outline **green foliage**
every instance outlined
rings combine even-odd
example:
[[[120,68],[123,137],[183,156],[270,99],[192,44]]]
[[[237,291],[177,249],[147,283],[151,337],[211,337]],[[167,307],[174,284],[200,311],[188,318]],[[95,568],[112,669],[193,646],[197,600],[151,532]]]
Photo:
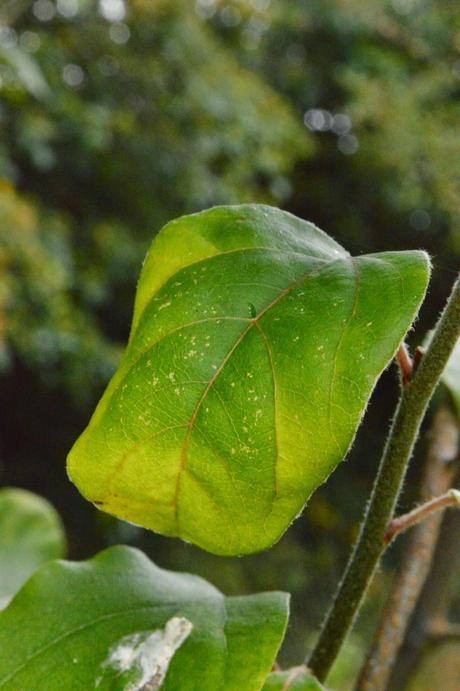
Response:
[[[71,237],[68,228],[59,214],[46,212],[18,193],[6,182],[0,184],[0,368],[7,369],[13,352],[21,356],[30,368],[38,370],[43,381],[52,386],[62,382],[75,399],[87,401],[93,387],[107,379],[117,362],[118,350],[103,337],[90,314],[80,307],[72,292],[78,272],[71,249]]]
[[[292,0],[285,2],[257,4],[247,0],[237,0],[233,4],[240,13],[240,20],[230,28],[226,27],[225,14],[226,0],[217,0],[208,20],[226,43],[233,46],[244,62],[261,74],[304,113],[315,143],[313,154],[303,167],[303,174],[292,180],[294,208],[333,229],[339,229],[341,240],[349,246],[360,247],[365,237],[367,244],[388,247],[424,246],[428,249],[436,247],[439,260],[455,266],[451,252],[455,252],[457,265],[460,247],[459,219],[460,193],[456,180],[460,172],[459,102],[460,70],[458,43],[460,20],[449,0],[421,2],[383,0],[327,0]],[[305,189],[315,189],[315,199],[305,199]],[[335,180],[331,198],[331,177]],[[322,113],[314,119],[314,111]]]
[[[180,536],[218,554],[247,554],[269,546],[282,534],[310,496],[346,454],[378,376],[390,360],[416,314],[428,283],[429,267],[425,253],[389,253],[351,258],[345,250],[313,225],[269,206],[219,207],[169,223],[156,238],[146,260],[138,286],[131,335],[127,351],[87,429],[68,456],[69,475],[86,497],[106,511],[164,534]]]
[[[258,691],[271,668],[286,627],[288,610],[288,596],[277,592],[226,598],[207,582],[195,576],[164,571],[153,564],[139,551],[125,547],[113,547],[85,563],[53,562],[41,568],[0,615],[0,687],[6,691],[45,688],[49,691],[101,689],[127,689],[158,688],[166,675],[163,687],[166,691],[218,691]]]
[[[292,160],[307,149],[307,136],[293,118],[291,108],[254,75],[240,67],[230,53],[220,46],[207,26],[199,20],[188,2],[132,2],[129,11],[126,42],[114,40],[113,24],[97,12],[98,3],[93,0],[81,4],[77,17],[56,16],[52,23],[36,21],[32,12],[26,12],[15,22],[19,40],[16,49],[33,60],[48,88],[38,100],[15,69],[6,70],[6,121],[15,133],[16,146],[5,165],[6,172],[14,169],[17,157],[59,190],[58,203],[67,202],[79,219],[105,216],[115,194],[119,213],[130,225],[134,220],[149,225],[170,215],[170,209],[188,209],[224,199],[258,197],[259,179],[272,177],[289,168]],[[99,195],[73,195],[77,187],[88,191],[94,185]],[[30,52],[31,30],[36,49]],[[59,178],[65,170],[67,179]]]
[[[65,538],[62,526],[58,516],[52,506],[45,500],[27,491],[14,488],[2,488],[0,492],[0,607],[9,600],[36,569],[43,563],[63,556],[65,551]]]

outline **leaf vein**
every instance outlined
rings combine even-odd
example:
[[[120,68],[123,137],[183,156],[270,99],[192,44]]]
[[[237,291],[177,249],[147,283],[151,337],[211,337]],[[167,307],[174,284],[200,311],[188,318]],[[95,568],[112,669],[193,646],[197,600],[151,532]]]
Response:
[[[265,345],[267,351],[273,383],[273,400],[274,422],[274,441],[276,457],[274,467],[274,502],[279,492],[278,473],[278,462],[279,456],[277,422],[277,407],[276,403],[277,397],[277,385],[273,357],[269,341],[267,336],[258,322],[255,323],[256,327],[260,334]]]
[[[332,421],[332,410],[333,406],[340,408],[337,404],[333,404],[332,398],[337,374],[337,366],[339,353],[347,330],[356,313],[360,288],[360,275],[355,260],[351,257],[350,259],[354,274],[354,283],[355,287],[354,292],[354,296],[351,311],[343,327],[334,353],[332,369],[332,374],[329,387],[328,406],[328,420],[329,432],[337,447],[340,451],[341,448],[334,431]]]
[[[289,285],[273,300],[266,307],[265,306],[255,318],[251,319],[249,324],[240,334],[218,368],[217,368],[198,401],[193,411],[187,426],[187,430],[182,448],[180,454],[175,486],[174,501],[174,514],[176,526],[176,532],[180,535],[179,514],[179,496],[182,476],[185,469],[191,434],[198,414],[204,400],[226,364],[251,328],[257,324],[258,320],[289,293],[302,283],[307,280],[317,277],[325,269],[329,268],[333,264],[343,260],[352,261],[350,256],[342,257],[342,256],[329,261],[317,268],[304,274]]]

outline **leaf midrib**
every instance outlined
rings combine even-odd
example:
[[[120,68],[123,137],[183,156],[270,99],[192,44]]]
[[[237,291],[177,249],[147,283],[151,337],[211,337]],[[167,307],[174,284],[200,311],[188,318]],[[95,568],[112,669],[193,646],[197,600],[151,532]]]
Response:
[[[179,497],[181,480],[186,464],[186,459],[191,435],[196,418],[209,390],[210,390],[225,366],[246,335],[271,308],[282,300],[287,294],[305,281],[316,277],[321,274],[323,270],[327,269],[333,264],[340,261],[352,261],[350,255],[338,257],[325,262],[318,268],[304,274],[286,287],[278,296],[262,309],[256,317],[250,320],[248,325],[239,335],[220,365],[213,374],[194,409],[187,425],[187,430],[179,459],[179,465],[176,477],[175,490],[172,504],[174,508],[175,530],[179,535],[180,532],[179,517]],[[273,378],[274,373],[272,369]]]
[[[313,260],[321,264],[321,268],[327,268],[329,265],[341,260],[351,259],[350,255],[347,253],[339,257],[332,258],[327,260],[315,257],[314,255],[309,255],[293,251],[286,252],[276,248],[256,247],[250,247],[246,248],[240,248],[219,253],[196,261],[181,267],[181,269],[167,278],[167,279],[149,299],[137,320],[136,329],[132,334],[130,340],[134,340],[135,334],[139,328],[147,310],[161,289],[173,278],[185,269],[211,261],[221,256],[233,253],[251,251],[249,250],[276,252],[282,255],[289,256],[299,256]],[[251,322],[251,318],[247,317],[220,315],[222,316],[209,317],[187,323],[174,328],[164,333],[156,340],[143,349],[129,365],[127,370],[123,374],[122,378],[116,384],[117,388],[122,384],[135,366],[146,353],[171,335],[175,333],[191,326],[212,321],[229,320]],[[304,280],[309,274],[307,273],[304,277],[296,280]],[[281,294],[282,295],[286,289],[284,289]],[[111,393],[114,395],[116,390]],[[262,315],[260,313],[256,318]],[[123,367],[123,361],[120,366]]]

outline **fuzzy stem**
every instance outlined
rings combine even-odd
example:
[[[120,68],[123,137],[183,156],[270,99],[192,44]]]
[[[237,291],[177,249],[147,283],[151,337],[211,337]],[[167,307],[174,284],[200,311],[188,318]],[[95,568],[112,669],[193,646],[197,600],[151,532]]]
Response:
[[[397,573],[366,661],[361,671],[355,691],[384,691],[388,686],[388,681],[393,669],[413,612],[431,565],[441,523],[442,516],[440,512],[434,512],[425,520],[414,528],[407,541]],[[420,487],[420,499],[424,502],[429,502],[434,496],[446,493],[454,481],[457,471],[457,463],[454,462],[458,454],[459,434],[457,419],[453,412],[447,406],[443,406],[435,413],[429,435],[430,442]]]
[[[318,641],[307,663],[321,682],[325,680],[347,634],[352,626],[364,596],[371,581],[384,546],[384,537],[387,526],[393,514],[404,476],[428,405],[451,353],[460,335],[460,278],[458,278],[445,308],[438,322],[430,345],[413,377],[403,388],[394,419],[387,440],[377,475],[358,538],[343,577],[322,627]]]

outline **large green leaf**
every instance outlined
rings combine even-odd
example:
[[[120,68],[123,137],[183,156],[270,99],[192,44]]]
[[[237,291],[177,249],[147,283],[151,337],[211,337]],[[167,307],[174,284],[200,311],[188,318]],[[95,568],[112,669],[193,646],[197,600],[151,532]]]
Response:
[[[130,341],[122,361],[89,424],[69,455],[68,472],[80,491],[103,510],[166,535],[176,535],[218,554],[243,554],[263,549],[277,540],[311,495],[346,454],[378,376],[389,362],[417,312],[428,282],[429,262],[424,252],[391,252],[354,258],[318,228],[289,214],[267,206],[245,205],[215,208],[171,222],[156,236],[146,260],[138,287]]]
[[[0,606],[7,601],[21,587],[24,582],[43,562],[63,556],[65,551],[65,537],[61,522],[55,510],[45,499],[25,490],[14,488],[2,488],[0,492]]]
[[[132,691],[161,688],[169,691],[259,691],[270,670],[283,637],[288,615],[288,595],[278,592],[227,598],[207,582],[195,576],[164,571],[153,564],[140,551],[126,547],[113,547],[84,563],[52,562],[35,573],[0,616],[0,688],[10,691],[45,689],[49,691],[91,691]]]
[[[326,691],[325,687],[321,685],[317,679],[312,675],[306,667],[302,666],[290,669],[291,670],[273,672],[268,677],[262,691]]]

